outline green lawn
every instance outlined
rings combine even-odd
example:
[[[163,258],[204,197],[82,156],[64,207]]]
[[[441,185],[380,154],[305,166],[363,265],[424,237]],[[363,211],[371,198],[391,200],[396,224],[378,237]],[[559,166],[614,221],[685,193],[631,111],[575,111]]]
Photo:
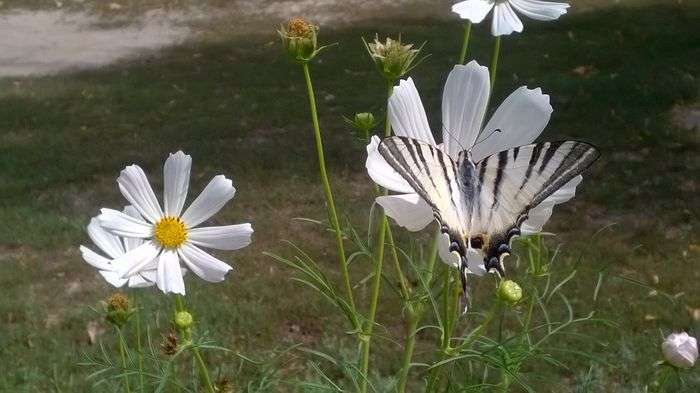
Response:
[[[232,177],[239,193],[216,218],[218,223],[252,222],[256,231],[253,244],[240,252],[220,254],[236,267],[224,283],[210,286],[188,276],[188,301],[217,343],[256,359],[265,359],[295,343],[337,354],[354,351],[343,320],[316,294],[289,280],[292,272],[261,252],[290,253],[281,241],[290,239],[312,252],[330,273],[336,268],[332,237],[314,225],[293,218],[324,219],[323,196],[319,187],[302,75],[283,55],[272,27],[268,35],[247,39],[225,35],[164,50],[159,54],[101,69],[57,76],[0,79],[0,260],[4,269],[0,275],[0,391],[92,391],[84,377],[94,370],[76,365],[100,350],[88,341],[87,328],[91,322],[108,329],[91,308],[114,291],[79,257],[78,246],[89,242],[83,228],[100,207],[119,207],[124,203],[114,181],[125,164],[138,163],[149,173],[157,191],[161,188],[161,166],[168,153],[182,149],[194,157],[192,193],[196,193],[217,173]],[[541,364],[527,373],[543,375],[539,391],[642,392],[660,355],[661,334],[677,328],[699,336],[700,322],[691,315],[700,305],[697,281],[700,277],[700,197],[700,133],[676,128],[668,121],[671,107],[696,102],[700,72],[700,6],[688,4],[627,9],[618,8],[569,16],[554,24],[527,23],[526,33],[505,38],[494,100],[495,104],[520,85],[540,87],[551,96],[555,112],[542,138],[575,138],[598,144],[604,156],[586,177],[575,200],[559,208],[546,229],[559,235],[547,241],[553,248],[561,245],[556,274],[564,277],[574,268],[578,275],[564,288],[581,314],[592,310],[619,326],[588,325],[583,332],[595,338],[578,349],[595,355],[595,361],[572,354],[559,355],[569,371]],[[416,19],[368,23],[337,31],[321,28],[323,42],[338,42],[313,67],[332,181],[343,219],[363,229],[372,200],[371,182],[364,171],[364,146],[356,142],[341,116],[369,110],[382,117],[383,89],[359,39],[378,33],[402,34],[406,41],[423,42],[431,58],[412,72],[436,130],[439,124],[439,102],[443,83],[460,49],[461,29],[457,22]],[[139,295],[147,310],[163,309],[147,319],[156,343],[167,330],[169,300],[148,289]],[[282,380],[313,378],[302,352],[285,353],[274,367]],[[375,348],[377,374],[385,377],[397,372],[400,347],[387,341]],[[402,324],[396,299],[382,303],[379,318],[389,337],[401,338]],[[474,30],[470,56],[487,65],[492,44],[485,25]],[[240,362],[235,356],[216,355],[213,359],[223,375],[234,375]],[[267,371],[246,363],[238,382],[260,381]],[[433,336],[422,335],[416,358],[430,362]],[[475,281],[475,309],[490,291],[492,280]],[[696,370],[688,380],[690,393],[700,387],[700,373]],[[370,270],[366,262],[352,268],[358,281]],[[370,287],[361,285],[356,294],[365,305]],[[671,307],[663,293],[678,295],[678,306]],[[602,282],[596,302],[592,296],[600,276]],[[645,283],[658,291],[631,283],[625,277]],[[523,270],[514,266],[510,270],[517,279]],[[405,245],[407,232],[395,228]],[[572,71],[586,65],[585,76]]]

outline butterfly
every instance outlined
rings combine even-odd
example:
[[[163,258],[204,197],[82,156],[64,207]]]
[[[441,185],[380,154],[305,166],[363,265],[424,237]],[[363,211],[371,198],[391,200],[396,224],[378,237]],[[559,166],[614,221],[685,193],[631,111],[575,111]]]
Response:
[[[472,161],[471,149],[461,151],[455,160],[437,146],[404,136],[395,136],[382,139],[377,150],[384,159],[415,191],[430,207],[444,234],[449,235],[449,251],[459,253],[462,284],[466,294],[467,251],[471,249],[482,250],[485,269],[505,276],[504,258],[511,254],[510,240],[521,234],[520,225],[527,219],[531,210],[588,168],[601,155],[595,147],[585,142],[573,141],[542,142],[511,148],[486,157],[477,162]]]

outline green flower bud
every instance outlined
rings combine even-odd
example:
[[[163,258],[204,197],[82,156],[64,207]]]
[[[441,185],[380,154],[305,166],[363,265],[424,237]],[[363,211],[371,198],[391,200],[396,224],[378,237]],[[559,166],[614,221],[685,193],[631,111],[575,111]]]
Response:
[[[180,329],[185,330],[191,327],[194,321],[193,316],[189,312],[185,311],[180,311],[175,314],[174,322],[176,326]]]
[[[419,64],[422,59],[416,61],[423,45],[417,49],[413,49],[413,44],[403,44],[400,37],[396,40],[387,37],[383,43],[376,35],[373,43],[365,43],[366,49],[380,72],[385,79],[391,82],[398,80]]]
[[[520,301],[522,297],[522,290],[520,286],[515,282],[511,280],[503,280],[499,285],[497,292],[498,299],[504,302],[509,305],[514,305]]]
[[[376,127],[377,123],[373,114],[366,112],[355,114],[354,118],[352,119],[345,118],[346,123],[352,126],[356,133],[359,140],[364,143],[368,143],[370,134],[372,130]]]
[[[282,24],[278,33],[287,52],[292,60],[303,63],[310,61],[318,52],[317,41],[318,26],[313,25],[301,18],[296,17],[290,19],[286,25]]]
[[[121,293],[116,293],[108,298],[104,304],[106,315],[105,317],[108,322],[118,327],[123,327],[134,312],[127,297]]]

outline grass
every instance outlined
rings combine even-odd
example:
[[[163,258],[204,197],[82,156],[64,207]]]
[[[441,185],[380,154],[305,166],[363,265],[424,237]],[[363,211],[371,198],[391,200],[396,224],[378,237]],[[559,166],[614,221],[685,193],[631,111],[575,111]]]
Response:
[[[159,191],[162,182],[160,166],[167,153],[181,148],[194,157],[192,194],[198,193],[212,176],[222,172],[233,178],[239,193],[217,218],[218,223],[252,222],[256,231],[253,245],[239,252],[220,254],[236,266],[226,283],[209,286],[189,277],[187,301],[216,342],[259,360],[298,342],[312,348],[352,354],[342,321],[322,300],[289,280],[291,271],[262,255],[262,251],[289,253],[280,240],[289,239],[311,251],[330,272],[336,268],[332,238],[315,226],[292,218],[324,219],[323,196],[318,183],[301,72],[284,58],[272,30],[266,36],[247,39],[230,36],[192,42],[98,70],[56,76],[0,79],[0,259],[4,267],[0,282],[4,296],[0,303],[0,391],[93,391],[85,378],[92,370],[75,366],[99,349],[88,342],[88,323],[106,328],[91,308],[113,291],[80,258],[77,247],[88,242],[83,228],[101,206],[118,207],[124,204],[114,183],[120,169],[133,162],[144,167]],[[597,356],[598,362],[564,354],[569,370],[552,369],[544,364],[529,372],[543,376],[542,391],[642,391],[659,356],[660,333],[684,329],[697,336],[700,325],[685,306],[671,307],[662,293],[676,295],[691,310],[700,307],[698,231],[700,146],[697,132],[678,129],[669,122],[670,108],[697,100],[700,7],[688,5],[619,8],[576,15],[551,24],[528,24],[526,33],[506,38],[494,102],[499,102],[519,85],[539,86],[551,95],[555,112],[543,138],[579,138],[599,145],[604,156],[587,177],[575,200],[557,210],[547,229],[559,234],[548,243],[561,246],[558,276],[577,268],[577,278],[565,286],[575,306],[619,323],[618,329],[590,326],[584,332],[596,338],[583,349]],[[369,110],[381,117],[383,86],[363,50],[359,36],[402,32],[406,41],[426,42],[431,59],[412,72],[436,130],[439,124],[439,100],[444,80],[459,51],[460,26],[456,23],[419,19],[359,25],[336,31],[322,29],[322,41],[339,43],[313,66],[332,181],[343,219],[363,229],[371,202],[371,186],[364,170],[364,147],[354,141],[341,116]],[[294,352],[275,366],[281,378],[314,378],[304,355]],[[386,341],[374,354],[383,357],[374,373],[385,378],[398,371],[399,347]],[[383,303],[378,314],[388,336],[400,337],[402,326],[395,300]],[[475,29],[471,56],[488,65],[491,42],[483,25]],[[233,356],[211,355],[223,374],[232,375],[241,361]],[[168,329],[165,311],[147,319],[156,341]],[[141,296],[148,309],[168,310],[169,301],[149,290]],[[240,383],[261,381],[261,370],[245,363]],[[419,341],[417,358],[430,361],[431,336]],[[474,308],[489,295],[490,282],[477,282]],[[352,269],[357,281],[369,270],[366,261]],[[357,294],[364,305],[370,289],[361,285]],[[602,280],[598,298],[592,297],[600,276]],[[516,265],[510,269],[517,278],[524,270]],[[395,230],[405,244],[408,234]],[[573,71],[585,65],[585,76]],[[700,381],[696,370],[690,383]]]

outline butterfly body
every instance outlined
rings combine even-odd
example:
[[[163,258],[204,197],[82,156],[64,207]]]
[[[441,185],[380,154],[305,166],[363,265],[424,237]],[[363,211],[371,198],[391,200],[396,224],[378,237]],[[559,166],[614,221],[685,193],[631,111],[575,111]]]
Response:
[[[432,209],[434,217],[441,225],[442,232],[448,235],[450,240],[450,251],[459,254],[463,280],[466,280],[467,256],[468,249],[479,249],[484,257],[484,266],[487,271],[494,270],[504,276],[503,259],[511,254],[510,241],[521,234],[521,226],[528,218],[530,211],[555,193],[591,165],[599,156],[598,151],[588,143],[573,141],[549,142],[538,143],[516,147],[490,155],[477,162],[472,161],[471,149],[460,152],[455,161],[442,149],[412,138],[396,136],[383,139],[377,150],[384,159],[415,191]]]

